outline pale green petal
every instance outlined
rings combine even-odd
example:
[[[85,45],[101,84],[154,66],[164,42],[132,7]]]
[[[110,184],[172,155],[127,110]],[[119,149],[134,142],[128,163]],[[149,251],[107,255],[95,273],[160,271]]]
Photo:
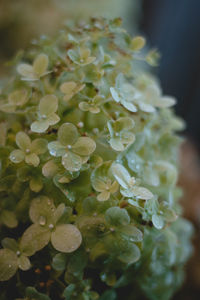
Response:
[[[9,228],[13,228],[17,227],[18,223],[18,221],[15,213],[12,211],[4,209],[1,213],[0,218],[2,223],[4,224]]]
[[[73,252],[79,248],[82,242],[82,237],[80,232],[77,227],[71,224],[63,224],[56,227],[55,231],[52,232],[51,238],[51,242],[54,248],[60,252],[69,253]]]
[[[29,185],[31,190],[37,193],[43,188],[43,183],[41,179],[39,178],[37,178],[33,177],[30,181]]]
[[[30,207],[29,214],[30,218],[34,224],[35,223],[42,225],[40,226],[45,226],[52,221],[53,217],[53,213],[55,212],[55,207],[52,199],[47,198],[49,197],[44,196],[40,196],[32,200]]]
[[[106,191],[101,192],[97,197],[97,200],[100,201],[105,201],[109,199],[110,197],[110,192],[105,190]]]
[[[61,125],[58,131],[58,140],[59,140],[61,144],[66,146],[68,145],[72,145],[77,141],[78,137],[78,132],[76,126],[71,123],[65,123]]]
[[[132,244],[128,244],[130,245],[126,248],[126,250],[122,252],[118,258],[123,262],[127,264],[132,264],[139,260],[141,255],[140,252],[139,248],[133,243]]]
[[[36,139],[32,142],[31,147],[31,151],[34,152],[34,153],[39,155],[40,154],[44,154],[47,150],[47,140],[41,138],[37,138],[39,139]]]
[[[116,151],[123,151],[125,148],[120,138],[119,137],[117,138],[111,138],[109,142],[112,148]]]
[[[100,108],[96,106],[92,106],[92,104],[89,109],[90,112],[96,114],[100,112]]]
[[[31,140],[29,136],[24,132],[18,132],[16,135],[16,143],[20,149],[24,151],[29,150],[30,152],[31,144]]]
[[[110,208],[106,210],[105,217],[106,221],[111,225],[116,226],[126,225],[130,223],[130,217],[126,209],[121,208],[116,206],[117,207],[110,207]]]
[[[90,105],[86,102],[82,101],[84,102],[82,102],[79,104],[79,108],[83,111],[89,111],[90,109]]]
[[[25,157],[25,155],[23,151],[21,150],[20,150],[16,149],[18,150],[13,150],[10,155],[10,160],[14,163],[19,163],[23,161]]]
[[[77,85],[74,81],[71,81],[63,83],[60,87],[60,90],[65,94],[69,95],[73,94],[74,91]]]
[[[91,154],[95,151],[96,147],[96,143],[91,138],[87,137],[79,137],[75,144],[72,146],[73,152],[80,155],[87,156]]]
[[[124,226],[119,227],[118,231],[123,234],[129,237],[130,241],[133,242],[141,242],[143,239],[143,234],[141,230],[140,230],[136,227],[133,225],[129,224]]]
[[[122,105],[128,110],[132,112],[137,112],[137,108],[136,107],[133,103],[126,101],[122,101]]]
[[[107,186],[106,182],[105,182],[100,178],[97,177],[96,179],[96,176],[92,176],[91,181],[92,179],[92,185],[95,190],[99,192],[101,192],[105,191]]]
[[[152,217],[152,222],[154,226],[158,229],[162,229],[164,225],[164,222],[162,217],[158,215],[154,214]]]
[[[117,192],[117,191],[119,187],[119,185],[117,181],[114,181],[112,185],[111,186],[110,191],[112,194],[116,192]]]
[[[51,178],[57,173],[59,168],[58,167],[53,160],[51,160],[46,163],[44,165],[42,169],[42,173],[45,177],[50,178]]]
[[[73,62],[77,63],[79,59],[79,55],[78,55],[77,51],[70,49],[70,51],[69,49],[67,53],[69,57]]]
[[[17,68],[18,73],[24,77],[24,78],[21,79],[28,80],[37,80],[37,78],[36,74],[35,74],[32,66],[28,64],[20,64]]]
[[[57,111],[58,107],[58,98],[54,95],[45,95],[40,101],[39,106],[39,110],[42,117],[47,117],[53,113],[55,113]]]
[[[160,103],[158,107],[162,107],[164,108],[174,106],[176,103],[176,99],[172,97],[167,96],[163,96],[160,101]]]
[[[62,158],[62,163],[66,170],[67,170],[71,172],[79,171],[82,165],[82,160],[80,156],[70,152],[66,153]]]
[[[10,94],[9,95],[9,99],[8,97],[9,103],[16,105],[24,105],[28,100],[27,91],[24,89],[20,90],[17,90],[15,91]]]
[[[133,143],[135,140],[135,135],[133,133],[129,132],[122,132],[120,136],[122,143],[125,144],[129,145]]]
[[[131,188],[131,192],[132,192],[134,196],[144,200],[148,200],[152,198],[153,196],[153,194],[147,189],[143,187],[138,187],[136,186]]]
[[[141,101],[138,101],[138,105],[139,107],[142,111],[151,113],[155,112],[155,108],[151,105]]]
[[[25,271],[31,268],[31,264],[29,258],[27,256],[21,255],[18,259],[18,265],[21,270]]]
[[[145,39],[141,36],[136,36],[138,37],[133,38],[131,42],[131,50],[136,51],[138,51],[144,47],[145,43]]]
[[[48,56],[44,54],[41,54],[37,56],[33,63],[33,69],[34,71],[39,77],[43,75],[47,70],[49,62]]]
[[[112,170],[113,175],[118,182],[123,188],[127,189],[129,187],[129,183],[131,179],[130,175],[126,169],[121,165],[119,164],[113,164],[111,168]]]
[[[34,165],[32,166],[37,167],[39,165],[40,161],[39,156],[34,153],[32,153],[25,156],[25,162],[30,165]]]
[[[31,129],[32,131],[37,133],[41,133],[45,132],[48,128],[49,127],[49,123],[48,120],[43,119],[45,120],[36,121],[31,124]]]
[[[129,130],[133,128],[135,123],[133,119],[126,117],[121,117],[123,118],[119,118],[116,122],[114,122],[115,129],[118,133],[119,132],[126,129],[127,130]]]
[[[22,249],[24,254],[28,256],[32,256],[35,252],[39,251],[42,249],[49,243],[50,239],[51,233],[47,228],[43,227],[38,224],[34,224],[32,225],[25,230],[27,231],[24,232],[20,241],[20,249]]]
[[[61,217],[63,214],[65,210],[65,206],[64,203],[60,203],[62,204],[59,204],[55,211],[53,215],[54,221],[56,224],[57,222]]]
[[[10,279],[16,272],[18,268],[18,264],[17,255],[12,251],[8,249],[0,249],[0,281],[6,281]]]
[[[3,247],[4,248],[8,249],[14,252],[17,252],[19,250],[19,246],[15,239],[9,238],[4,238],[1,242],[1,243]]]
[[[48,144],[48,148],[51,155],[57,157],[62,156],[66,154],[66,147],[61,144],[60,142],[56,141],[55,142],[51,142]]]
[[[49,115],[47,119],[49,126],[51,125],[51,126],[56,124],[60,121],[60,117],[55,113],[51,113],[53,114]]]
[[[121,98],[118,92],[115,88],[111,87],[110,90],[112,96],[115,101],[119,103],[121,100]]]

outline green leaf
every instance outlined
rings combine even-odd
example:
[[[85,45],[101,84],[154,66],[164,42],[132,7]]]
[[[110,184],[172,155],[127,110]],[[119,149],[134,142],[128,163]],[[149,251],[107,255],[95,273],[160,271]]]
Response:
[[[130,218],[126,209],[124,209],[117,207],[111,207],[106,211],[105,216],[106,221],[111,225],[117,226],[122,225],[126,225],[130,223]]]
[[[61,125],[58,131],[58,139],[61,144],[65,146],[72,145],[77,141],[78,137],[78,133],[77,129],[74,124],[69,123],[65,123]]]
[[[0,281],[6,281],[13,277],[16,272],[18,268],[18,266],[17,255],[12,251],[8,249],[0,249],[0,271],[1,269],[0,276]]]
[[[58,100],[56,96],[54,95],[45,95],[40,101],[39,106],[39,110],[42,117],[44,116],[45,117],[52,115],[51,114],[56,112],[58,108]]]
[[[79,137],[75,144],[72,147],[74,153],[84,156],[87,156],[91,154],[95,151],[96,145],[96,144],[91,138],[85,137]]]
[[[68,253],[70,253],[74,251],[80,247],[82,241],[82,237],[80,232],[77,227],[71,224],[63,224],[56,227],[55,231],[52,232],[51,239],[52,244],[55,249],[61,252]]]
[[[26,230],[23,234],[20,243],[20,247],[23,251],[23,253],[29,256],[32,256],[35,252],[39,251],[45,247],[49,242],[50,240],[51,233],[48,228],[40,226],[39,224],[34,224],[29,227]]]

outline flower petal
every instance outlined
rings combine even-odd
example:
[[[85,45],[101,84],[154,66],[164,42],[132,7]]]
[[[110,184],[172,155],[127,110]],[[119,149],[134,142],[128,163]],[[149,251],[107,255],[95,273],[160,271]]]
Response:
[[[0,249],[0,271],[1,269],[0,276],[0,281],[6,281],[10,279],[16,272],[18,267],[18,262],[17,255],[12,251],[8,249]]]
[[[13,150],[10,155],[10,160],[14,163],[19,163],[23,161],[25,157],[25,155],[23,151],[21,150],[20,150],[16,149],[18,150]]]
[[[62,158],[62,163],[65,168],[66,169],[71,172],[78,171],[79,171],[82,165],[82,161],[81,157],[73,153],[69,152],[65,154]]]
[[[17,68],[17,72],[25,78],[22,79],[27,80],[37,80],[37,76],[34,73],[33,67],[31,65],[27,64],[20,64]]]
[[[50,126],[54,125],[60,121],[60,117],[55,113],[52,113],[52,114],[48,116],[47,120],[49,125]]]
[[[47,148],[47,140],[41,138],[37,138],[39,139],[36,139],[32,142],[31,147],[31,151],[35,153],[36,154],[42,154],[46,152]]]
[[[118,182],[124,189],[128,189],[130,180],[131,180],[131,177],[127,170],[122,165],[118,164],[113,164],[111,168],[112,172],[113,175]]]
[[[104,191],[102,192],[97,196],[97,200],[100,201],[107,201],[110,197],[110,192],[108,191]]]
[[[39,77],[43,75],[47,71],[49,60],[47,55],[43,54],[39,54],[36,58],[33,63],[33,69],[34,71]]]
[[[71,145],[72,145],[77,141],[78,137],[78,132],[76,126],[71,123],[65,123],[61,125],[58,131],[58,139],[62,145],[66,146]]]
[[[21,255],[18,259],[18,265],[21,270],[25,271],[31,268],[31,264],[29,258],[27,256],[23,255]]]
[[[72,147],[74,153],[84,156],[87,156],[94,152],[96,148],[96,144],[95,141],[88,137],[79,137],[77,141]]]
[[[55,231],[52,232],[51,238],[51,242],[54,248],[60,252],[69,253],[73,252],[79,248],[82,242],[82,237],[80,232],[77,227],[71,224],[63,224],[56,227]]]
[[[41,133],[45,132],[48,128],[49,127],[49,123],[48,120],[38,120],[40,121],[36,121],[31,124],[31,129],[32,131],[37,133]]]
[[[32,166],[37,167],[39,165],[40,161],[39,156],[34,153],[30,153],[32,154],[25,155],[25,162],[30,165],[34,165]]]
[[[66,154],[66,147],[61,144],[60,142],[56,141],[52,142],[51,141],[48,145],[48,147],[49,151],[52,156],[58,157],[62,156]]]
[[[152,198],[153,196],[153,194],[147,189],[143,187],[138,187],[136,186],[131,188],[131,192],[132,192],[134,196],[144,200],[148,200]]]
[[[39,106],[39,110],[42,117],[45,116],[47,117],[48,116],[56,112],[58,108],[58,98],[54,95],[45,95],[40,101]]]
[[[74,81],[71,81],[63,83],[60,87],[60,89],[63,93],[68,95],[73,94],[73,92],[77,85]]]
[[[125,148],[120,138],[111,138],[109,142],[112,148],[117,151],[123,151]]]
[[[22,132],[18,132],[16,135],[16,143],[21,150],[26,151],[27,149],[30,150],[31,146],[31,140],[30,138],[26,133]]]

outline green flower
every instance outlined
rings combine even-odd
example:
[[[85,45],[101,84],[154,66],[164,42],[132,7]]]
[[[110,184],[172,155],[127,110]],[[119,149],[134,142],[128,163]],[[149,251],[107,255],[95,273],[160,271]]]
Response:
[[[22,132],[18,132],[16,136],[16,143],[17,145],[20,149],[13,150],[10,155],[10,160],[14,163],[20,163],[25,160],[26,163],[35,167],[39,166],[40,160],[38,155],[45,153],[47,149],[47,144],[46,140],[39,138],[32,141],[31,140],[30,138],[26,133]]]
[[[135,80],[134,84],[137,90],[138,94],[137,98],[134,99],[134,104],[138,106],[142,111],[151,113],[155,112],[155,108],[166,108],[174,105],[176,102],[174,98],[167,96],[162,96],[162,92],[159,85],[158,84],[152,77],[145,75],[139,77]]]
[[[23,104],[26,104],[28,100],[28,94],[27,90],[23,89],[19,90],[17,90],[8,95],[8,99],[9,100],[0,102],[0,111],[4,112],[11,113],[15,112],[18,107],[21,107],[25,105]]]
[[[33,65],[27,64],[20,64],[17,68],[18,73],[23,76],[22,79],[22,80],[29,81],[33,81],[38,80],[42,77],[49,73],[47,70],[49,61],[48,56],[44,54],[39,54],[35,59],[33,63]]]
[[[135,112],[137,111],[137,109],[134,103],[134,99],[138,97],[138,93],[136,89],[130,84],[125,82],[124,78],[122,74],[119,74],[116,79],[116,82],[115,87],[111,87],[110,90],[112,96],[115,101],[125,107],[128,111]]]
[[[114,164],[113,163],[112,168],[113,175],[120,185],[121,187],[120,191],[123,196],[126,197],[136,198],[140,199],[147,200],[151,199],[153,196],[153,194],[147,189],[143,187],[138,186],[138,185],[134,177],[131,177],[127,170],[122,165],[118,164]]]
[[[101,201],[105,201],[109,199],[112,194],[116,193],[119,187],[118,182],[114,180],[113,181],[113,177],[109,171],[111,164],[110,162],[106,162],[104,163],[93,171],[91,177],[91,182],[94,189],[98,192],[100,192],[100,193],[97,197],[98,200]]]
[[[0,249],[0,271],[1,269],[0,276],[0,281],[6,281],[10,279],[10,278],[14,276],[18,268],[24,271],[30,269],[31,265],[30,261],[26,252],[20,242],[19,245],[14,239],[10,238],[5,238],[2,240],[2,244],[4,249]]]
[[[31,129],[33,132],[42,133],[46,131],[49,127],[50,126],[54,125],[60,121],[60,120],[59,116],[55,113],[57,111],[58,107],[58,100],[56,96],[54,95],[46,95],[40,100],[39,107],[38,116],[38,120],[32,123],[31,125]]]
[[[40,192],[43,187],[43,182],[42,177],[39,173],[38,175],[37,169],[34,169],[30,167],[26,166],[24,167],[22,167],[17,170],[17,176],[20,182],[29,182],[29,186],[30,190],[37,193]]]
[[[67,53],[68,53],[69,58],[76,64],[81,65],[79,66],[84,66],[90,64],[95,61],[96,57],[91,56],[91,50],[86,48],[80,47],[75,50],[70,49]]]
[[[64,101],[67,101],[71,99],[71,98],[82,90],[84,89],[85,85],[86,84],[80,84],[73,81],[71,81],[63,83],[60,87],[61,92],[65,94],[64,99],[63,97]]]
[[[73,124],[69,123],[65,123],[60,126],[58,133],[58,141],[51,142],[48,144],[48,148],[51,155],[57,157],[62,157],[62,163],[66,170],[73,172],[80,170],[82,165],[86,162],[91,154],[95,151],[96,145],[92,139],[88,137],[79,137],[77,129]]]
[[[121,117],[123,118],[120,118],[116,121],[108,121],[107,125],[109,130],[110,135],[110,139],[109,142],[112,148],[117,151],[124,151],[126,147],[132,144],[135,140],[135,136],[132,131],[132,130],[134,126],[134,122],[131,118],[125,117]]]
[[[21,240],[21,244],[25,250],[28,255],[32,255],[46,246],[50,241],[55,249],[61,252],[70,253],[78,249],[82,241],[82,237],[80,232],[75,225],[63,223],[63,219],[67,223],[69,220],[69,216],[71,213],[71,208],[65,208],[65,206],[62,202],[56,209],[52,200],[45,196],[40,196],[40,197],[33,199],[30,206],[29,215],[31,220],[34,224],[27,228],[22,236]]]
[[[96,95],[95,97],[91,99],[89,97],[88,101],[84,101],[79,104],[79,108],[83,111],[88,111],[92,113],[96,114],[100,112],[100,107],[99,107],[102,103],[104,99],[102,96]]]

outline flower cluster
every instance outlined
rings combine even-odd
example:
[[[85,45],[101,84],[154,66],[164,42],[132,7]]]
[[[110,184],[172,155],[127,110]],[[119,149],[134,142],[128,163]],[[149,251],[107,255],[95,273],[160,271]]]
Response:
[[[123,287],[127,286],[128,299],[140,299],[144,294],[151,299],[168,299],[178,286],[183,265],[191,253],[190,238],[192,231],[191,225],[181,218],[181,209],[179,203],[180,191],[177,187],[177,161],[178,147],[181,141],[175,132],[182,128],[182,121],[175,116],[172,107],[176,100],[163,94],[158,82],[149,74],[134,71],[137,61],[153,62],[156,53],[152,52],[144,56],[141,51],[146,41],[141,37],[131,38],[120,26],[120,20],[92,19],[88,25],[82,24],[77,27],[67,27],[54,39],[40,39],[36,47],[25,55],[22,62],[18,62],[14,79],[0,93],[0,232],[2,248],[0,252],[0,281],[8,281],[6,287],[14,286],[15,297],[26,299],[106,300],[117,299]],[[11,298],[9,289],[2,287],[3,298]],[[44,272],[44,264],[48,264],[49,275],[36,275]],[[154,286],[150,281],[150,277],[154,277]],[[162,298],[161,294],[168,296]]]

